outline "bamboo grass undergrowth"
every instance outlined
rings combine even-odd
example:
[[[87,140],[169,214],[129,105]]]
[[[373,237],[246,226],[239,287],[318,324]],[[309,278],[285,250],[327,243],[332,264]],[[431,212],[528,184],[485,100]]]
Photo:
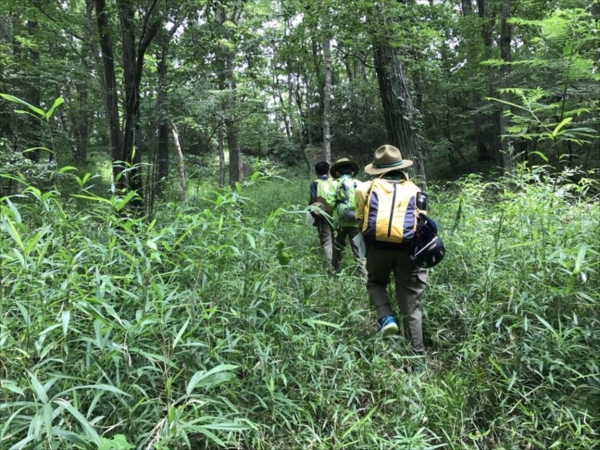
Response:
[[[350,253],[345,256],[343,276],[329,274],[319,252],[316,232],[304,222],[308,180],[303,178],[257,180],[236,190],[197,189],[185,206],[173,201],[158,205],[153,220],[135,219],[117,211],[121,201],[76,197],[28,188],[22,196],[1,199],[0,264],[0,448],[97,448],[380,449],[414,448],[489,449],[590,449],[600,442],[600,370],[599,255],[600,216],[598,200],[586,197],[586,184],[573,184],[560,177],[548,184],[544,169],[522,169],[513,177],[488,183],[474,175],[430,190],[431,215],[437,220],[449,252],[444,262],[430,272],[430,284],[422,301],[429,355],[426,367],[418,365],[402,338],[373,339],[374,319],[362,280],[354,274]]]

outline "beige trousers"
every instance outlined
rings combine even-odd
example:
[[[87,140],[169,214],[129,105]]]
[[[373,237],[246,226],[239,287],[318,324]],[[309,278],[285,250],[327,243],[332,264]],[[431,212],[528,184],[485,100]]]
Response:
[[[339,272],[341,269],[341,265],[343,258],[343,254],[346,243],[346,240],[349,240],[353,256],[358,265],[361,272],[364,272],[364,262],[359,255],[359,249],[353,239],[361,231],[356,227],[342,227],[338,228],[334,243],[333,264],[334,271]]]
[[[331,265],[333,264],[333,240],[334,242],[333,234],[334,230],[327,220],[320,218],[322,219],[317,219],[317,228],[321,247],[322,247],[328,264]]]

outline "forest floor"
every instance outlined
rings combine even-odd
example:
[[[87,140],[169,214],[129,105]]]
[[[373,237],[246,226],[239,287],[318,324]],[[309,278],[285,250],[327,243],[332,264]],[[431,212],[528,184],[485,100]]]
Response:
[[[600,349],[598,301],[600,294],[598,235],[600,228],[597,199],[587,199],[584,185],[541,183],[539,173],[525,170],[508,180],[485,181],[475,174],[429,190],[430,209],[448,249],[446,260],[432,270],[422,304],[429,356],[425,367],[418,365],[402,337],[374,338],[375,322],[362,278],[355,276],[349,251],[340,276],[326,270],[314,229],[305,223],[309,177],[258,176],[235,191],[217,189],[206,179],[190,186],[187,206],[176,200],[159,204],[152,222],[124,215],[126,199],[96,197],[92,190],[70,194],[28,192],[2,204],[2,283],[0,338],[0,443],[3,448],[98,448],[383,449],[413,448],[492,449],[590,449],[600,444]]]

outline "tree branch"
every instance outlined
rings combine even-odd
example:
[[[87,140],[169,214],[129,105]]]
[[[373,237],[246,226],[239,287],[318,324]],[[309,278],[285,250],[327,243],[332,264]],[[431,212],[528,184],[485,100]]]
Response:
[[[59,22],[42,8],[39,4],[38,0],[30,0],[30,3],[44,15],[52,21],[53,23],[61,25],[61,28],[67,33],[78,40],[85,41],[85,39],[77,34],[66,28],[63,24],[59,24]]]
[[[146,40],[146,34],[149,20],[156,5],[158,1],[159,0],[153,0],[153,2],[147,13],[144,18],[144,21],[141,34],[140,35],[140,47],[142,46],[142,42]],[[150,41],[152,40],[151,38]]]

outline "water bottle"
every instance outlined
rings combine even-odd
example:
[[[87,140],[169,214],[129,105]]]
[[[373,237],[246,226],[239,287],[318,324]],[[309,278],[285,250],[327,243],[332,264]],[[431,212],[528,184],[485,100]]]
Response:
[[[427,195],[422,192],[418,192],[416,198],[416,204],[417,208],[421,211],[427,211]]]

